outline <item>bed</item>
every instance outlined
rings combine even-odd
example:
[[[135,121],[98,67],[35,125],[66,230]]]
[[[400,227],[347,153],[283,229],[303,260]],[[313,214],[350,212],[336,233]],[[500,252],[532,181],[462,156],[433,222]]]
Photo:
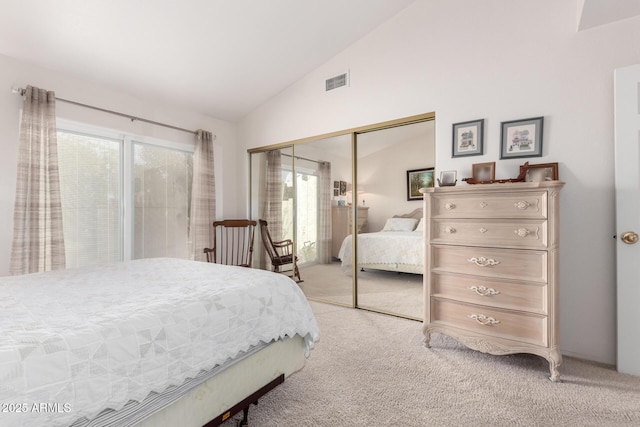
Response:
[[[168,258],[154,258],[83,269],[75,269],[0,278],[0,425],[23,426],[98,426],[102,425],[187,426],[217,425],[283,381],[289,375],[301,369],[319,337],[319,330],[311,308],[299,287],[289,277],[268,271]]]
[[[407,214],[395,215],[391,218],[387,219],[384,227],[380,232],[364,233],[358,234],[358,268],[392,271],[416,274],[423,274],[424,266],[424,237],[422,215],[422,209],[417,209]],[[350,234],[343,240],[338,257],[341,261],[343,270],[347,272],[351,271],[353,262],[352,237]]]

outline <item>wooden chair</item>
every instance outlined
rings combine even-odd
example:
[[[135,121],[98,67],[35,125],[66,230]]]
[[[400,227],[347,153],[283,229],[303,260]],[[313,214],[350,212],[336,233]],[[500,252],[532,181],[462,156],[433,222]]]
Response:
[[[289,238],[281,241],[273,241],[269,233],[267,221],[260,219],[259,221],[262,240],[267,253],[270,259],[274,272],[286,274],[290,272],[293,274],[289,275],[298,283],[302,282],[297,264],[298,257],[292,254],[293,247],[293,243]],[[283,271],[281,267],[292,265],[292,269]]]
[[[207,262],[247,267],[251,267],[256,221],[243,219],[234,219],[213,222],[213,248],[205,248],[204,252],[206,256]]]

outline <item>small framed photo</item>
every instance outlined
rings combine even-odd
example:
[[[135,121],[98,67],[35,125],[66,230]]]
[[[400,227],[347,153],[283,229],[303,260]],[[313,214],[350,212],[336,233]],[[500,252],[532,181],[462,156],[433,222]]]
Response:
[[[476,120],[458,123],[453,124],[452,158],[458,157],[479,155],[483,155],[483,152],[484,118],[480,120]]]
[[[554,163],[536,164],[532,165],[527,163],[520,166],[520,171],[522,175],[523,169],[525,172],[525,182],[536,182],[558,180],[558,163]]]
[[[339,188],[334,188],[333,191],[333,195],[334,197],[338,197],[339,195]]]
[[[340,185],[340,182],[338,181],[333,181],[333,188],[335,189],[339,189]]]
[[[495,180],[495,162],[489,162],[485,163],[472,164],[472,179],[477,182],[491,182]]]
[[[543,116],[534,118],[503,122],[501,124],[501,150],[500,159],[518,158],[527,157],[542,157]]]
[[[441,171],[440,176],[441,177],[437,180],[439,185],[440,186],[455,186],[457,181],[457,171]]]
[[[423,194],[419,192],[419,188],[434,187],[434,167],[429,168],[425,168],[412,170],[407,170],[407,200],[423,200]]]

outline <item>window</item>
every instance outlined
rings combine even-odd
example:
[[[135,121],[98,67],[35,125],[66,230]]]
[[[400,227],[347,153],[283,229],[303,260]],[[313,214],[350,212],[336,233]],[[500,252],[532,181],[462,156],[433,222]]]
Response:
[[[296,181],[295,185],[296,193],[296,220],[297,224],[296,237],[296,248],[299,264],[317,261],[317,252],[319,201],[319,184],[317,172],[311,169],[296,167]],[[282,206],[283,230],[283,238],[293,239],[293,214],[294,206],[292,173],[290,167],[283,166],[284,198]]]
[[[137,141],[135,137],[111,134],[107,131],[96,129],[77,131],[74,125],[59,126],[58,143],[60,179],[67,267],[79,267],[123,260],[164,256],[188,258],[188,247],[187,243],[192,174],[193,147],[177,147],[170,143],[154,141]]]

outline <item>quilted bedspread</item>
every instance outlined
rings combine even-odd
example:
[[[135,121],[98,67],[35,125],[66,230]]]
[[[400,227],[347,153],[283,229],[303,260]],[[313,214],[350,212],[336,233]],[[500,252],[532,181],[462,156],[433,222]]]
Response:
[[[307,355],[319,337],[319,330],[311,308],[299,287],[288,277],[267,271],[167,258],[154,258],[83,269],[73,269],[11,277],[0,277],[0,425],[23,426],[45,426],[68,425],[80,417],[92,418],[105,408],[119,409],[129,400],[142,400],[152,391],[159,392],[224,362],[254,345],[297,334],[304,336]]]
[[[358,234],[358,265],[375,264],[391,264],[421,266],[424,264],[424,258],[423,233],[414,231],[381,231],[383,232],[364,233]],[[339,258],[342,262],[342,267],[345,268],[352,265],[352,236],[348,235],[343,242],[339,254]]]

